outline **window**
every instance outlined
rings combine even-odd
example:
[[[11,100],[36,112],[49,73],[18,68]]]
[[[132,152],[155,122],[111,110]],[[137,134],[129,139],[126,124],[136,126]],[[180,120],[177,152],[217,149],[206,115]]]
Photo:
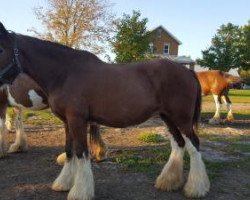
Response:
[[[149,44],[149,49],[150,53],[153,53],[154,51],[154,46],[152,42],[150,43]]]
[[[169,54],[169,49],[170,45],[168,43],[164,43],[163,54]]]

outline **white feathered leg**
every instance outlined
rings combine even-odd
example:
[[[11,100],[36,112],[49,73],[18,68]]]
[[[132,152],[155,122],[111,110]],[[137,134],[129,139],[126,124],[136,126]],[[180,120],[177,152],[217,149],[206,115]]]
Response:
[[[184,148],[179,147],[177,143],[174,139],[172,135],[170,135],[171,147],[172,149],[171,154],[168,161],[164,167],[161,173],[157,178],[155,186],[157,189],[169,191],[171,190],[175,190],[181,187],[183,183],[183,162]]]
[[[69,191],[73,186],[74,181],[75,177],[76,170],[77,168],[76,164],[76,160],[75,156],[69,160],[65,159],[67,160],[64,162],[63,170],[62,168],[61,172],[57,178],[53,183],[52,185],[52,189],[56,191]]]
[[[94,181],[93,174],[92,172],[90,159],[83,156],[83,158],[76,158],[76,162],[77,166],[75,177],[74,184],[70,191],[68,195],[68,200],[92,200],[94,197]]]
[[[209,190],[210,188],[210,184],[206,171],[205,166],[202,160],[200,152],[194,147],[190,140],[190,139],[185,136],[183,136],[185,140],[186,146],[186,148],[190,156],[190,169],[187,182],[184,188],[185,194],[188,197],[204,197]]]
[[[11,145],[8,151],[10,153],[22,151],[27,151],[28,147],[27,141],[27,137],[24,131],[22,119],[22,115],[21,110],[20,108],[15,108],[16,117],[15,118],[16,136],[15,142]]]

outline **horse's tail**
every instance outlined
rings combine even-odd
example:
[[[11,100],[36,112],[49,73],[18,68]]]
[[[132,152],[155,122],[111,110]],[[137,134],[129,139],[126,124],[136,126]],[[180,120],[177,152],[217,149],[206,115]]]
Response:
[[[190,70],[192,72],[195,79],[197,83],[197,95],[196,100],[194,113],[193,120],[193,127],[196,129],[198,129],[198,125],[200,120],[201,107],[202,99],[202,94],[201,94],[202,92],[200,83],[197,76],[194,71]]]

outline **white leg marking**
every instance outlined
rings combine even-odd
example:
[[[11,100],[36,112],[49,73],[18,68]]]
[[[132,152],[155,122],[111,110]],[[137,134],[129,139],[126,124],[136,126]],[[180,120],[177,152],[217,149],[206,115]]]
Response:
[[[7,130],[9,130],[10,131],[12,127],[11,120],[11,118],[7,112],[6,113],[6,117],[5,124],[7,128]]]
[[[38,110],[42,109],[47,107],[47,105],[43,103],[43,98],[36,93],[35,90],[30,90],[28,93],[28,94],[33,106],[32,105],[31,109]]]
[[[177,143],[174,139],[172,135],[170,135],[171,147],[172,149],[171,154],[168,161],[164,167],[161,173],[157,178],[155,186],[157,189],[170,191],[171,190],[175,190],[181,187],[183,183],[183,162],[184,148],[179,147]]]
[[[47,105],[43,103],[43,98],[40,96],[33,90],[33,89],[29,91],[28,94],[29,97],[26,98],[29,98],[31,100],[32,104],[31,108],[30,106],[29,108],[33,110],[40,110],[47,107]],[[7,86],[8,100],[11,106],[17,107],[20,108],[24,108],[26,107],[21,104],[16,102],[16,101],[12,95],[11,94],[8,87]]]
[[[214,115],[212,119],[209,120],[209,123],[212,124],[218,124],[220,121],[220,110],[221,106],[219,101],[218,99],[218,95],[213,95],[214,101],[215,101],[216,109],[215,115]]]
[[[8,100],[10,105],[16,107],[20,108],[24,108],[24,106],[16,102],[16,101],[12,96],[9,90],[9,87],[7,87]]]
[[[74,179],[76,171],[76,159],[74,156],[72,159],[68,160],[65,161],[64,164],[63,168],[61,172],[57,178],[53,183],[52,185],[52,189],[56,191],[68,191],[72,188],[74,181]]]
[[[7,131],[4,120],[3,118],[0,118],[0,158],[5,156],[6,154],[7,148],[7,144],[6,137]]]
[[[227,108],[228,113],[227,116],[227,120],[229,121],[233,121],[234,119],[232,111],[232,104],[226,101],[225,95],[224,97],[223,95],[222,98]]]
[[[185,193],[187,197],[204,197],[209,190],[210,188],[210,184],[206,171],[205,166],[202,160],[200,152],[198,152],[189,139],[185,136],[183,136],[185,140],[186,144],[186,148],[190,156],[190,171],[189,173],[187,182],[184,188]]]
[[[76,158],[77,164],[77,169],[75,177],[74,185],[71,189],[68,195],[68,200],[92,200],[94,197],[94,182],[93,175],[91,167],[91,163],[89,157],[87,160],[84,155],[83,158],[80,159]]]
[[[15,143],[13,143],[10,147],[8,151],[10,153],[21,151],[26,151],[28,148],[27,141],[27,137],[24,131],[22,120],[22,118],[21,109],[16,108],[18,109],[14,110],[16,111],[15,123],[16,131],[16,136]]]

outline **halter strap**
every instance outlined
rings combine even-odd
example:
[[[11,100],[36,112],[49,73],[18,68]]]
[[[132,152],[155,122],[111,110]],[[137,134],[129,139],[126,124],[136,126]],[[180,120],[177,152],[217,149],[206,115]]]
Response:
[[[20,62],[19,57],[19,51],[17,47],[16,36],[15,32],[14,34],[13,32],[14,38],[14,47],[13,49],[14,57],[8,65],[0,71],[0,82],[4,84],[4,83],[8,84],[12,84],[12,83],[18,74],[23,72],[23,69]]]

